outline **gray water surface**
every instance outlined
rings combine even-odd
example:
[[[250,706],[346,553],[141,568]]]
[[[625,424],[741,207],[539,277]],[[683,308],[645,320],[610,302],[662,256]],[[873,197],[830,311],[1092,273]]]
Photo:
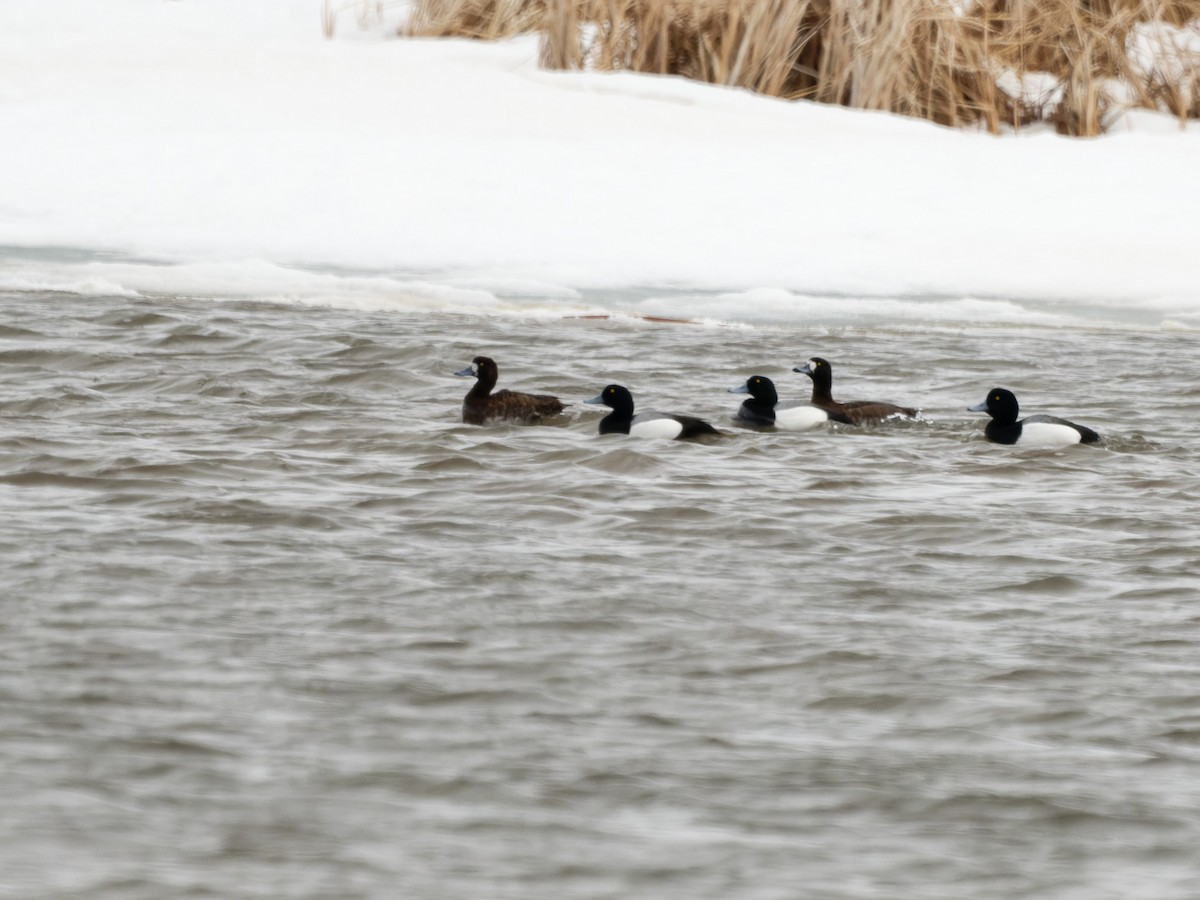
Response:
[[[1200,470],[1196,335],[1129,330],[1006,328],[725,328],[615,321],[364,312],[188,300],[9,294],[0,296],[0,892],[4,897],[171,898],[1193,898],[1200,895]],[[809,383],[790,368],[816,354],[834,362],[836,395],[923,406],[922,422],[763,435],[734,428],[732,387],[753,373],[775,378],[785,401],[805,398]],[[479,353],[499,360],[502,386],[557,394],[573,406],[551,427],[464,427],[457,416],[468,382],[450,375]],[[1105,446],[1026,452],[985,443],[981,417],[964,411],[995,385],[1015,390],[1026,412],[1059,413],[1101,431]],[[705,444],[597,437],[598,409],[580,404],[611,380],[629,385],[643,405],[705,416],[730,433]]]

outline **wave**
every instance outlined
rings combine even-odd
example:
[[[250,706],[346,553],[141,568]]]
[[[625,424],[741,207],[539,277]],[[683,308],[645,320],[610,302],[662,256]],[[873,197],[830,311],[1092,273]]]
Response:
[[[589,317],[749,326],[878,327],[906,328],[985,326],[1119,328],[1183,331],[1200,330],[1200,303],[1193,297],[1118,300],[1113,298],[943,296],[904,286],[890,294],[809,293],[772,286],[726,292],[685,285],[578,287],[552,272],[476,271],[402,273],[282,264],[263,260],[169,262],[71,250],[0,248],[0,291],[14,293],[62,293],[85,296],[192,299],[326,307],[367,311],[446,312],[473,315],[559,318]]]

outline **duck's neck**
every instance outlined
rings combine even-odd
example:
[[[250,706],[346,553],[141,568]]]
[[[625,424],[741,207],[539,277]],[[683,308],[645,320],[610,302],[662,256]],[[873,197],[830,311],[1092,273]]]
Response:
[[[825,368],[823,365],[821,373],[812,375],[813,388],[812,386],[811,404],[820,406],[825,405],[834,405],[835,403],[831,395],[831,378],[824,372]]]
[[[634,416],[635,407],[630,397],[615,397],[616,403],[610,407],[611,411],[601,422],[601,433],[611,433],[615,432],[628,433]]]
[[[600,421],[599,430],[601,434],[620,433],[628,434],[632,423],[633,415],[632,410],[614,410]]]
[[[473,398],[482,399],[489,397],[495,385],[497,379],[495,374],[485,371],[481,371],[477,377],[477,381],[469,392],[468,396]]]

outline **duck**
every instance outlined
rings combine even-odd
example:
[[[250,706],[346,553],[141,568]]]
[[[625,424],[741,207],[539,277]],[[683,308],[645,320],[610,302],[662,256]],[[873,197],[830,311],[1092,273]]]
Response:
[[[1016,397],[1011,391],[1001,388],[993,388],[981,402],[968,407],[968,411],[989,413],[991,420],[984,429],[985,436],[991,442],[1008,445],[1030,446],[1047,448],[1100,442],[1100,435],[1093,430],[1058,417],[1038,414],[1018,421],[1019,405]]]
[[[848,417],[830,413],[814,405],[796,403],[779,406],[776,387],[770,378],[760,375],[753,375],[743,384],[729,389],[730,393],[749,394],[750,398],[743,402],[735,415],[735,420],[740,424],[756,428],[774,428],[791,431],[809,430],[832,420],[850,424]]]
[[[640,437],[683,439],[706,435],[721,434],[712,424],[695,417],[651,411],[634,416],[635,403],[628,389],[620,385],[610,383],[595,397],[585,401],[589,404],[603,404],[614,410],[599,422],[599,434],[627,434]]]
[[[561,413],[566,405],[555,396],[517,392],[505,389],[492,393],[498,378],[498,367],[492,358],[477,355],[470,365],[453,374],[462,377],[476,377],[476,383],[466,395],[462,407],[462,419],[465,424],[483,425],[491,421],[505,421],[524,424],[535,423],[546,417]]]
[[[831,397],[832,371],[830,363],[823,358],[814,357],[802,366],[795,366],[792,371],[807,375],[812,379],[813,385],[811,401],[813,405],[825,410],[832,416],[836,415],[845,417],[837,421],[847,421],[855,425],[872,424],[897,416],[914,418],[919,414],[917,409],[876,401],[860,401],[838,402]]]

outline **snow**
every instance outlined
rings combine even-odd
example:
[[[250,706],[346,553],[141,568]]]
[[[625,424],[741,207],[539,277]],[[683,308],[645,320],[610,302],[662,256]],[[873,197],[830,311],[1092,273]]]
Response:
[[[1128,42],[1131,60],[1140,73],[1160,73],[1164,82],[1171,84],[1180,84],[1189,103],[1190,93],[1186,77],[1189,62],[1200,56],[1200,22],[1195,22],[1185,28],[1178,28],[1162,22],[1136,24],[1133,28]]]
[[[1200,129],[1151,112],[1125,117],[1121,132],[1093,140],[1067,139],[1045,131],[998,137],[875,113],[776,100],[666,77],[539,71],[535,38],[499,43],[399,39],[385,22],[360,31],[345,14],[333,41],[322,37],[319,0],[4,0],[0,13],[0,288],[263,297],[372,306],[406,301],[431,308],[496,309],[557,310],[594,307],[598,293],[653,287],[657,295],[626,304],[634,311],[760,321],[802,321],[834,300],[870,316],[1042,324],[1095,317],[1200,329],[1200,267],[1195,210],[1200,209]]]

